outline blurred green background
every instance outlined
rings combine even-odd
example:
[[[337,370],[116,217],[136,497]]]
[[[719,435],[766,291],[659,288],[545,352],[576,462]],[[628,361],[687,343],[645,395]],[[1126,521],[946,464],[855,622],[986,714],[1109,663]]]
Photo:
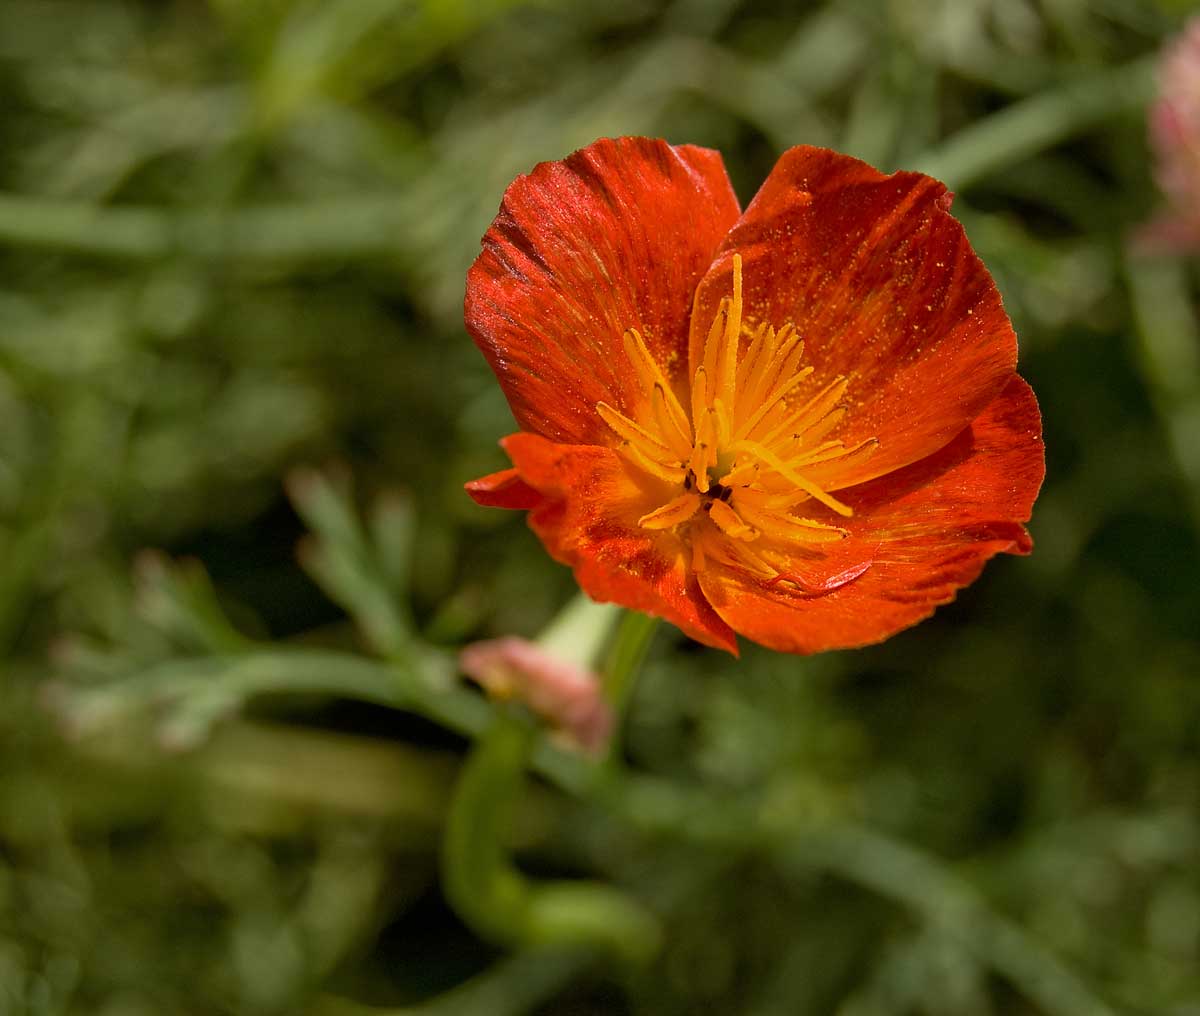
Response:
[[[1159,206],[1144,135],[1156,51],[1187,17],[1189,3],[1142,0],[843,0],[811,4],[729,0],[443,0],[3,1],[0,5],[0,865],[0,1014],[726,1013],[861,1016],[1200,1014],[1200,369],[1194,262],[1129,255],[1129,234]],[[509,950],[480,940],[443,901],[437,847],[453,777],[488,708],[448,670],[453,647],[491,634],[534,634],[573,593],[570,575],[547,557],[518,514],[476,509],[461,483],[506,463],[495,441],[513,428],[503,397],[461,325],[462,278],[511,178],[604,135],[648,134],[720,148],[743,202],[790,144],[829,144],[882,167],[929,170],[959,193],[954,209],[1002,288],[1045,419],[1049,475],[1033,521],[1034,556],[1000,560],[932,620],[874,649],[798,660],[749,649],[739,663],[659,629],[628,709],[626,775],[601,794],[573,777],[571,757],[547,755],[516,816],[514,849],[532,877],[589,875],[622,888],[662,919],[665,947],[648,969]],[[349,515],[350,486],[368,521]]]

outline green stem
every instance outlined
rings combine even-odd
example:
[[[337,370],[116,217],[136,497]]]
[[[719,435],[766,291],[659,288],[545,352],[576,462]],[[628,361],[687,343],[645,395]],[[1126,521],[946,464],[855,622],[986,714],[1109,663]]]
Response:
[[[522,787],[536,731],[524,717],[500,710],[490,728],[475,746],[465,762],[450,805],[442,848],[443,884],[449,903],[481,936],[508,946],[559,946],[591,949],[633,964],[646,963],[657,951],[660,935],[656,919],[629,897],[609,885],[584,880],[538,883],[528,879],[513,865],[506,844],[512,810]]]
[[[620,715],[623,710],[632,689],[634,679],[648,651],[653,636],[659,625],[659,618],[628,610],[624,615],[611,649],[603,673],[603,687],[605,698]]]
[[[523,877],[510,862],[505,845],[512,810],[521,788],[534,736],[532,724],[502,711],[466,759],[453,796],[442,843],[443,886],[448,901],[464,920],[485,938],[506,944],[519,943],[528,937],[530,891]]]
[[[607,758],[611,762],[620,757],[623,722],[636,677],[647,654],[654,634],[659,624],[658,618],[628,610],[623,617],[608,655],[602,675],[604,697],[612,708],[615,716],[613,731],[607,751]]]
[[[595,669],[601,652],[622,612],[620,608],[612,604],[594,602],[581,591],[564,607],[537,637],[537,644],[549,654],[587,670]]]

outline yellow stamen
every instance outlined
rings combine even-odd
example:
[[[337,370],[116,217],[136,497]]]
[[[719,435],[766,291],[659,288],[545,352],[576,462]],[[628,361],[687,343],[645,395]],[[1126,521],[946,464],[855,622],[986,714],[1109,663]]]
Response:
[[[768,396],[744,424],[739,427],[735,439],[739,440],[750,435],[766,414],[777,405],[813,372],[813,367],[807,367],[781,384]]]
[[[847,411],[845,407],[838,407],[831,411],[822,419],[803,430],[797,432],[798,437],[804,444],[811,444],[820,441],[837,427],[845,416]]]
[[[629,328],[623,334],[623,343],[626,355],[634,369],[644,389],[648,389],[657,382],[661,374],[660,368],[649,351],[638,329]]]
[[[623,439],[633,445],[637,445],[640,450],[649,457],[657,460],[670,461],[672,453],[670,449],[648,430],[602,401],[596,405],[597,411],[606,424]]]
[[[806,515],[826,509],[849,518],[854,511],[830,492],[855,482],[855,468],[879,446],[874,437],[850,446],[832,437],[849,410],[843,401],[850,383],[842,376],[829,382],[797,408],[789,403],[815,369],[802,363],[806,344],[793,326],[746,318],[742,256],[733,254],[731,292],[720,300],[702,349],[689,352],[694,370],[687,395],[676,389],[637,328],[623,332],[623,346],[637,387],[624,395],[624,413],[605,402],[597,403],[597,413],[615,436],[614,447],[636,468],[676,489],[662,492],[637,522],[643,529],[673,534],[696,572],[715,560],[767,582],[794,582],[786,563],[788,545],[818,546],[845,539],[848,530]]]
[[[750,384],[755,375],[755,370],[764,369],[769,358],[761,355],[769,336],[773,342],[775,334],[774,330],[764,322],[756,327],[749,347],[738,368],[737,388],[735,401],[741,403],[746,399]]]
[[[794,331],[790,325],[786,325],[779,331],[775,345],[769,356],[765,357],[761,370],[756,374],[753,385],[748,384],[745,395],[746,406],[756,406],[781,380],[786,381],[803,355],[804,344],[799,334]]]
[[[716,462],[715,447],[717,437],[714,427],[714,414],[706,410],[696,421],[696,443],[688,463],[688,469],[698,490],[702,493],[707,493],[710,485],[707,469]]]
[[[745,486],[749,489],[754,489],[748,486],[753,483],[762,468],[762,464],[755,459],[738,464],[718,480],[725,486],[735,488]]]
[[[708,512],[714,523],[727,535],[736,539],[746,541],[754,540],[758,536],[758,532],[752,527],[746,524],[736,511],[722,500],[712,500]]]
[[[761,440],[763,444],[770,446],[783,435],[802,434],[810,427],[831,412],[844,396],[848,383],[846,379],[839,377],[827,385],[803,406],[789,416]]]
[[[626,354],[633,364],[644,387],[648,391],[658,386],[662,387],[669,411],[677,427],[686,434],[690,429],[687,416],[668,380],[659,365],[650,352],[641,335],[636,329],[628,329],[622,337]]]
[[[718,396],[709,411],[713,418],[715,432],[719,446],[728,446],[732,441],[730,415],[724,402]]]
[[[675,410],[682,414],[682,410],[673,394],[669,395],[662,385],[656,383],[651,397],[652,411],[659,434],[679,460],[688,459],[692,447],[691,428],[684,416],[682,426],[676,419]]]
[[[743,302],[742,297],[742,260],[740,255],[735,253],[733,257],[733,294],[723,335],[723,347],[719,360],[719,370],[714,398],[719,398],[729,407],[733,407],[736,393],[737,361],[742,325]]]
[[[755,442],[741,441],[734,444],[732,450],[746,452],[758,458],[767,466],[823,504],[842,515],[848,517],[853,515],[853,510],[792,469],[770,450]]]
[[[805,518],[793,516],[763,508],[759,508],[738,502],[738,511],[742,518],[765,536],[780,539],[816,543],[836,542],[846,538],[849,534],[847,530]]]
[[[703,366],[698,369],[694,378],[691,393],[691,409],[693,425],[696,430],[696,441],[700,440],[699,433],[700,422],[706,412],[708,404],[707,387],[707,381],[708,375],[706,370]]]
[[[753,550],[743,540],[725,540],[709,548],[712,556],[723,562],[743,569],[755,577],[771,581],[779,577],[780,571],[769,563],[764,557]]]
[[[647,473],[672,484],[682,484],[686,479],[687,471],[681,466],[663,464],[649,457],[639,449],[637,445],[630,442],[623,442],[618,449],[637,466]]]
[[[703,362],[701,367],[709,384],[715,385],[718,380],[718,373],[722,340],[725,334],[730,311],[730,298],[722,298],[705,344]],[[708,403],[716,392],[710,391],[706,385],[703,396],[704,402]]]
[[[822,442],[814,447],[805,447],[810,443],[805,440],[806,435],[794,435],[787,447],[792,450],[790,454],[780,456],[791,465],[796,466],[822,461],[824,457],[839,454],[846,450],[842,441],[830,440]]]
[[[820,465],[827,466],[835,464],[841,468],[853,465],[857,465],[871,457],[880,445],[876,438],[869,438],[850,448],[846,448],[841,442],[829,442],[830,449],[820,454],[812,453],[802,462],[797,464],[812,466]]]
[[[672,528],[686,521],[700,508],[701,500],[699,495],[689,492],[675,498],[661,507],[641,517],[638,521],[640,527],[655,530],[659,530]]]
[[[710,486],[708,471],[710,461],[710,448],[708,444],[701,442],[696,444],[691,458],[688,463],[687,470],[700,493],[707,493]],[[709,419],[706,415],[705,420]]]

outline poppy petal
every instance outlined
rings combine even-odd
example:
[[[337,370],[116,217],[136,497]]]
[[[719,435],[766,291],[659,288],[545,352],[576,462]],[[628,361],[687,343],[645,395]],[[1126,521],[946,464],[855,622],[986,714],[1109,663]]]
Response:
[[[843,375],[850,381],[846,399],[852,409],[834,435],[849,446],[877,436],[880,447],[834,486],[862,482],[930,455],[962,431],[999,393],[1016,368],[1016,339],[993,281],[948,209],[951,196],[940,182],[919,173],[899,172],[888,177],[859,160],[824,149],[802,146],[786,151],[722,246],[722,255],[700,285],[688,354],[694,371],[706,329],[731,286],[732,254],[740,253],[743,264],[746,315],[779,327],[790,321],[805,340],[804,362],[816,369],[797,397],[803,399]]]
[[[476,503],[486,507],[496,507],[520,510],[528,510],[536,507],[544,500],[540,494],[521,479],[516,469],[508,468],[465,483],[465,489]]]
[[[1022,523],[1028,520],[1045,472],[1040,415],[1031,388],[1015,375],[975,422],[935,454],[908,467],[839,494],[856,510],[850,537],[839,544],[819,563],[828,576],[847,576],[856,561],[870,565],[826,594],[754,579],[729,568],[711,568],[700,575],[701,588],[719,615],[738,633],[779,651],[808,653],[873,644],[921,620],[977,577],[987,560],[999,552],[1027,554],[1033,545]],[[813,563],[797,556],[793,571],[802,575],[813,570]]]
[[[736,653],[736,640],[728,625],[710,608],[689,565],[685,546],[673,533],[642,528],[636,520],[669,498],[669,487],[629,467],[613,450],[594,446],[559,445],[537,435],[518,432],[502,441],[523,481],[542,495],[543,503],[529,514],[530,525],[555,559],[572,567],[580,587],[597,602],[616,602],[628,608],[663,617],[699,642]]]
[[[562,161],[542,163],[508,187],[499,214],[483,238],[483,250],[468,273],[465,306],[466,326],[496,373],[520,428],[565,444],[610,444],[612,436],[594,409],[600,401],[625,411],[639,390],[636,371],[623,350],[623,332],[635,327],[668,378],[683,378],[689,314],[695,289],[740,209],[718,152],[692,146],[672,146],[658,139],[624,138],[599,140]]]

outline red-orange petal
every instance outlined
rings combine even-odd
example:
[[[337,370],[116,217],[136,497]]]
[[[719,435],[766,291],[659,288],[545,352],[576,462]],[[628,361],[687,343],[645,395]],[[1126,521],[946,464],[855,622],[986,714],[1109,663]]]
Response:
[[[1032,545],[1024,527],[1045,473],[1040,414],[1031,389],[1016,375],[973,424],[933,455],[902,470],[839,493],[855,510],[855,519],[845,524],[852,534],[821,561],[819,569],[833,576],[857,562],[871,562],[862,575],[824,595],[806,595],[768,584],[719,566],[700,574],[701,587],[718,614],[740,634],[779,651],[808,653],[873,644],[927,617],[978,576],[986,561],[997,553],[1028,553]],[[796,571],[813,571],[813,562],[797,556]]]
[[[621,341],[626,329],[637,328],[669,377],[683,378],[689,316],[695,289],[740,209],[717,151],[645,138],[602,139],[561,161],[540,163],[529,175],[518,177],[505,193],[500,212],[483,238],[483,250],[468,273],[465,306],[466,327],[492,366],[521,428],[567,444],[611,443],[611,434],[594,410],[599,401],[628,411],[636,380]]]
[[[496,472],[466,483],[464,488],[476,503],[486,507],[497,507],[518,510],[528,510],[536,507],[544,500],[540,494],[522,480],[514,467]]]
[[[694,369],[706,330],[721,297],[731,291],[732,253],[742,255],[746,313],[777,326],[792,322],[806,342],[805,362],[816,369],[804,391],[815,391],[841,374],[851,380],[847,397],[853,408],[835,435],[849,445],[877,436],[878,451],[858,467],[850,482],[861,482],[926,457],[956,436],[994,399],[1015,369],[1017,341],[989,273],[972,250],[959,223],[948,213],[950,196],[942,184],[919,173],[899,172],[887,177],[859,160],[824,149],[802,146],[786,151],[722,246],[722,255],[701,284],[690,340],[690,360]]]
[[[687,549],[673,533],[639,528],[636,520],[670,496],[665,485],[628,466],[614,451],[603,447],[558,445],[538,435],[518,432],[502,441],[523,481],[543,495],[543,503],[529,514],[530,525],[554,558],[572,567],[580,587],[595,600],[614,603],[666,619],[699,642],[736,653],[736,640],[728,625],[711,609],[688,565]]]

